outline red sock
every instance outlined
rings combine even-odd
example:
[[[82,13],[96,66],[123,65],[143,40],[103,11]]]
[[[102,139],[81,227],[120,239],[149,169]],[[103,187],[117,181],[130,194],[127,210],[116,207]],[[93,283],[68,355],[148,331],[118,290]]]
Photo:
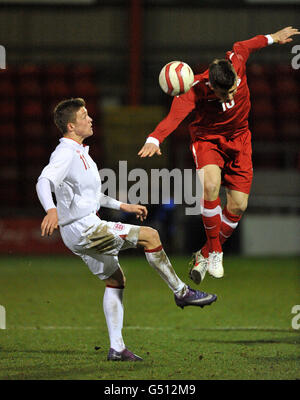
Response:
[[[220,202],[220,198],[218,198],[214,201],[210,201],[204,200],[204,208],[203,212],[202,219],[206,233],[208,244],[208,249],[210,253],[214,251],[218,252],[222,252],[222,247],[220,241],[219,236],[221,225],[221,214],[222,212]],[[205,257],[208,257],[208,255],[205,248],[204,252],[207,254],[201,254]]]
[[[236,228],[242,216],[243,215],[235,215],[230,213],[227,209],[227,207],[226,206],[223,210],[222,215],[222,221],[220,231],[220,241],[222,245],[231,235]]]

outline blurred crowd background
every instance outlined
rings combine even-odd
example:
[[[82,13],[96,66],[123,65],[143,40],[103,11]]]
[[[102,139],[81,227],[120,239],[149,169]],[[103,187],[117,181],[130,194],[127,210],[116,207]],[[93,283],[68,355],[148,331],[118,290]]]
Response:
[[[239,1],[115,0],[99,1],[94,0],[23,1],[0,1],[0,40],[6,51],[6,69],[0,69],[0,252],[4,254],[43,253],[65,252],[58,233],[48,240],[40,238],[39,226],[44,214],[35,192],[36,181],[61,136],[53,122],[52,114],[55,104],[65,98],[82,96],[94,121],[94,136],[87,141],[92,156],[100,168],[112,168],[118,174],[119,160],[128,160],[128,171],[134,168],[166,168],[195,169],[189,148],[188,117],[162,145],[163,156],[142,161],[137,155],[147,136],[167,113],[172,99],[163,93],[158,84],[158,76],[163,64],[173,60],[182,60],[189,64],[195,73],[204,71],[214,58],[222,58],[235,41],[245,40],[259,34],[269,34],[287,26],[300,27],[300,1]],[[300,55],[300,39],[296,36],[293,42],[284,46],[272,45],[253,54],[248,61],[248,79],[251,95],[252,109],[249,121],[253,136],[254,179],[248,209],[236,232],[226,245],[227,253],[250,255],[300,255]],[[169,204],[149,206],[148,224],[159,229],[166,248],[169,252],[183,254],[197,250],[205,239],[200,216],[186,216],[184,210],[186,206],[174,205],[171,197]],[[135,223],[134,218],[103,209],[100,217]]]

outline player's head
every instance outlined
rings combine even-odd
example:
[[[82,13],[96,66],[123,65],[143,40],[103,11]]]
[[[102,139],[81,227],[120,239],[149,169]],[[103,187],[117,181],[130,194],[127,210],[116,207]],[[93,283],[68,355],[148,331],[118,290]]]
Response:
[[[209,66],[209,81],[211,86],[217,97],[218,97],[223,101],[231,101],[236,93],[237,87],[237,75],[235,70],[230,61],[223,59],[215,59]]]
[[[57,104],[54,110],[54,121],[57,127],[63,135],[72,134],[85,138],[93,134],[92,127],[92,118],[89,117],[84,99],[80,98],[72,98],[70,99],[64,100]]]

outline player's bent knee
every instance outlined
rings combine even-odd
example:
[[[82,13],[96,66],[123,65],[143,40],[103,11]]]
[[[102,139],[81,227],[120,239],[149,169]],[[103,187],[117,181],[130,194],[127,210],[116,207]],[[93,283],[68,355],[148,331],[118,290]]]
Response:
[[[204,184],[204,191],[205,199],[208,200],[214,200],[218,197],[219,193],[220,185],[217,183],[211,182],[209,182]]]
[[[124,288],[126,283],[126,278],[122,271],[119,268],[114,274],[104,281],[107,286],[109,286],[119,288]]]
[[[161,242],[160,241],[160,237],[158,232],[156,229],[149,227],[141,227],[139,239],[139,244],[148,249],[150,248],[154,248],[159,246]]]
[[[148,240],[149,244],[155,246],[159,244],[160,244],[160,237],[158,231],[156,229],[149,227],[148,235]]]
[[[239,215],[243,214],[246,210],[248,205],[248,201],[246,200],[240,202],[236,202],[229,207],[228,211],[235,215]]]

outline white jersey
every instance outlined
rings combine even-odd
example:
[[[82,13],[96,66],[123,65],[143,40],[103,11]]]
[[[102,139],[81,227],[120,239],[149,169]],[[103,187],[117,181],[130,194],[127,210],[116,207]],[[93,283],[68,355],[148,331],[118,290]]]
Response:
[[[49,163],[43,170],[39,178],[47,178],[51,183],[51,190],[55,193],[59,225],[63,226],[88,215],[95,213],[99,210],[101,203],[101,199],[104,195],[101,192],[101,181],[98,169],[96,164],[88,154],[89,148],[88,146],[80,144],[74,140],[69,138],[61,138],[60,143],[51,155]],[[110,208],[119,208],[120,203],[116,200],[109,198],[113,204],[110,204]]]

